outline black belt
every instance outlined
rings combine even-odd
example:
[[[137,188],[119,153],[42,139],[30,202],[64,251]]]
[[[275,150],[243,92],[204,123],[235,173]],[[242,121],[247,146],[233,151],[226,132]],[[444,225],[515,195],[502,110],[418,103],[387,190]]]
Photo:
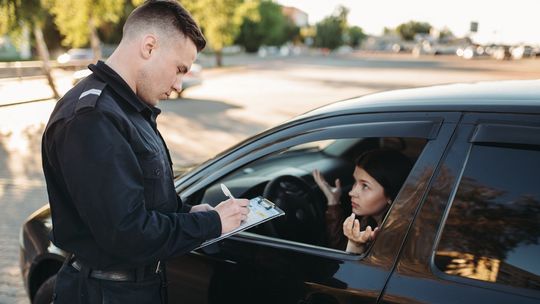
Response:
[[[89,269],[89,276],[96,279],[114,281],[139,281],[149,277],[160,273],[161,269],[161,264],[159,261],[155,264],[149,265],[141,267],[136,269],[126,270],[113,270],[107,271],[103,270]],[[80,262],[75,259],[71,261],[71,266],[78,271],[81,271],[85,266]]]

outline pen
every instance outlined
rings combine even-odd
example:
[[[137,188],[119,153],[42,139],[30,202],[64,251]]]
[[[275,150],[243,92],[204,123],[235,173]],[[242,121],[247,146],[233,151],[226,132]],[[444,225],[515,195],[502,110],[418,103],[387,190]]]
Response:
[[[230,191],[225,185],[226,184],[221,183],[221,188],[224,194],[232,200],[234,200],[234,198]]]
[[[221,188],[224,194],[230,198],[232,200],[234,200],[234,198],[230,191],[225,185],[226,184],[221,183]],[[245,219],[240,222],[245,223],[247,219]]]

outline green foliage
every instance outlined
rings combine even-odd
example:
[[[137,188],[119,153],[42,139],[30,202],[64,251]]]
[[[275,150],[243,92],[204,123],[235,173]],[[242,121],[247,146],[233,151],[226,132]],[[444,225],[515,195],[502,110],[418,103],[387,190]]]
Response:
[[[396,29],[396,30],[401,37],[405,40],[413,40],[415,35],[418,34],[427,34],[429,33],[432,26],[428,23],[424,22],[410,21],[408,23],[404,23],[399,25]]]
[[[257,11],[260,17],[258,23],[245,16],[241,27],[240,32],[237,38],[236,42],[243,46],[247,52],[256,52],[261,45],[281,45],[288,41],[291,35],[297,34],[299,30],[294,25],[289,23],[285,16],[282,13],[281,6],[269,0],[264,0],[258,3]]]
[[[51,11],[55,17],[55,22],[59,30],[63,34],[64,38],[62,43],[67,46],[76,47],[80,47],[88,44],[90,36],[91,22],[95,28],[98,28],[107,22],[117,23],[124,13],[124,0],[48,0]]]
[[[17,0],[0,0],[0,35],[8,35],[15,46],[19,47],[25,38],[23,36],[23,31],[26,30],[31,32],[34,25],[36,25],[41,28],[45,25],[46,20],[49,16],[45,7],[46,3],[44,1],[36,0],[27,0],[23,1]]]
[[[0,0],[0,30],[2,34],[8,33],[18,27],[23,23],[33,26],[35,24],[41,25],[47,14],[46,7],[46,0]]]
[[[316,28],[315,45],[319,47],[328,48],[332,50],[338,47],[343,44],[343,39],[344,29],[342,25],[342,20],[335,16],[330,16],[323,19],[323,20],[316,24]]]
[[[358,47],[362,41],[366,38],[366,35],[360,27],[356,26],[353,26],[348,28],[348,32],[349,42],[350,46],[354,47]]]
[[[447,28],[443,28],[439,33],[439,40],[444,41],[444,40],[448,40],[454,37],[454,36],[453,32],[449,29]]]
[[[197,22],[201,27],[210,45],[215,51],[220,52],[226,46],[231,45],[238,34],[243,20],[246,18],[252,21],[258,21],[260,18],[258,14],[257,7],[258,1],[250,0],[198,0],[196,1],[185,1],[181,3],[192,15]]]
[[[348,19],[348,15],[350,11],[348,8],[342,5],[339,5],[335,10],[333,16],[337,17],[340,21],[343,29],[347,28],[348,24],[347,19]]]
[[[384,27],[383,31],[383,35],[388,35],[395,34],[396,32],[396,30],[392,28],[386,27]]]
[[[344,38],[349,39],[347,36],[347,20],[349,12],[349,9],[343,6],[338,6],[335,11],[334,14],[323,19],[323,20],[316,24],[316,28],[315,45],[319,47],[328,48],[332,50],[340,46],[344,43]]]
[[[118,22],[107,22],[101,25],[99,29],[99,36],[103,44],[116,45],[120,43],[123,33],[123,27],[127,18],[130,14],[136,7],[144,2],[143,0],[133,0],[127,2],[124,7],[122,15]]]

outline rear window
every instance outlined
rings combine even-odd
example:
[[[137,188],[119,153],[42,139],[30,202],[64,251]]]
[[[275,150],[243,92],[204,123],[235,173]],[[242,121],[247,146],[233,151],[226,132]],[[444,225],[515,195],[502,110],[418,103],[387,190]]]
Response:
[[[540,148],[536,146],[498,146],[474,145],[471,151],[456,194],[452,203],[435,256],[435,264],[438,269],[450,275],[532,289],[540,290]]]

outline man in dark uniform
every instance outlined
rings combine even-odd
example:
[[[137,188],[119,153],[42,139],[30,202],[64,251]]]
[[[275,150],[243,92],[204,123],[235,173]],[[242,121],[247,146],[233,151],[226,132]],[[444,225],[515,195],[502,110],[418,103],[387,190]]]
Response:
[[[173,90],[180,91],[182,78],[187,72],[206,42],[200,30],[187,11],[174,1],[149,1],[132,12],[124,25],[122,42],[108,60],[89,66],[93,73],[74,87],[59,101],[50,118],[44,134],[42,147],[43,165],[50,201],[53,223],[52,240],[54,244],[72,254],[58,273],[55,289],[55,303],[157,303],[166,301],[164,290],[163,260],[189,252],[206,240],[235,229],[248,215],[248,201],[244,199],[226,200],[213,208],[207,204],[191,206],[182,203],[174,189],[172,167],[169,152],[157,128],[156,119],[160,112],[156,106],[159,100],[166,98]]]

